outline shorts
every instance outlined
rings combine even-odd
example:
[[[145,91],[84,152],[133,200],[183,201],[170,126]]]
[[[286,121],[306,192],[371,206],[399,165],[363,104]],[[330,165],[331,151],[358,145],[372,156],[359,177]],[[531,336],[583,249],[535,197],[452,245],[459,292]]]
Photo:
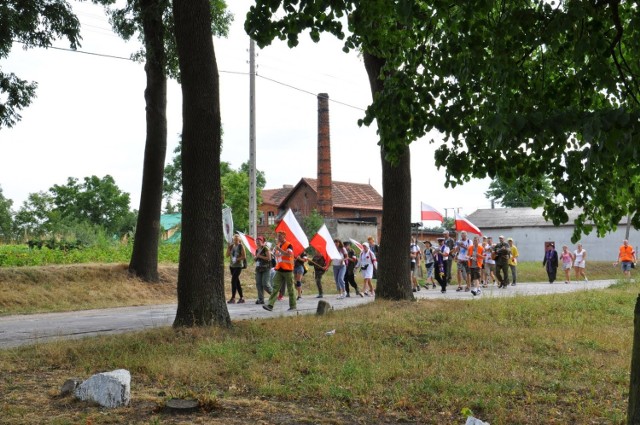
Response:
[[[582,260],[584,261],[576,262],[574,263],[574,267],[581,268],[583,268],[584,269],[586,265],[586,261]]]
[[[294,273],[297,274],[304,274],[304,266],[302,265],[296,265],[294,268]]]
[[[426,278],[433,278],[434,276],[434,263],[430,263],[426,265],[427,274]]]
[[[413,272],[415,269],[416,263],[415,261],[411,261],[410,266],[411,271]]]
[[[458,270],[461,273],[462,277],[466,279],[466,277],[469,271],[469,267],[467,261],[465,260],[463,261],[459,261],[457,264]]]
[[[622,270],[623,272],[630,271],[632,268],[632,262],[623,261],[621,264]]]
[[[570,270],[572,267],[572,263],[563,263],[563,269],[566,270]]]
[[[485,261],[484,264],[484,268],[486,272],[494,272],[494,274],[496,269],[495,267],[495,263],[489,263]]]
[[[480,268],[470,268],[471,279],[474,280],[479,280],[480,278]]]

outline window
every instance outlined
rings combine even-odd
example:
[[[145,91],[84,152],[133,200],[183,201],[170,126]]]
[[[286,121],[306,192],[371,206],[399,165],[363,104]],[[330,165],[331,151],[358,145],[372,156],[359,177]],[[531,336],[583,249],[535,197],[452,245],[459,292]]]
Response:
[[[270,211],[268,213],[268,225],[274,225],[275,223],[275,216],[274,212]]]
[[[258,225],[263,226],[264,224],[264,213],[263,211],[259,211],[258,214]]]

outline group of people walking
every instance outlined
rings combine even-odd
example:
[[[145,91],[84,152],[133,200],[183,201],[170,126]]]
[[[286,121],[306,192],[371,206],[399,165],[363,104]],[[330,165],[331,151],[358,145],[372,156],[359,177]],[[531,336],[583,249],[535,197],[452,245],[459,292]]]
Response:
[[[328,260],[319,253],[310,260],[304,251],[295,257],[292,244],[286,240],[286,232],[277,232],[275,244],[270,249],[261,235],[256,238],[255,275],[257,294],[256,304],[262,304],[264,309],[272,311],[276,301],[283,299],[286,291],[289,299],[289,310],[296,310],[298,301],[302,296],[302,280],[308,269],[308,264],[314,267],[315,281],[318,291],[317,298],[324,298],[322,278],[326,271],[332,266],[334,279],[338,293],[337,299],[343,299],[351,296],[350,287],[354,289],[357,296],[376,296],[372,281],[377,265],[378,246],[373,237],[369,237],[367,242],[362,243],[362,248],[358,256],[351,246],[351,241],[334,240],[335,247],[342,258]],[[231,276],[231,297],[228,304],[245,303],[239,275],[246,266],[246,252],[239,235],[234,235],[232,243],[228,246],[226,254],[229,258],[229,265]],[[362,292],[355,280],[355,270],[359,270],[363,280]],[[270,297],[265,301],[265,293]]]
[[[423,256],[426,269],[426,280],[425,289],[436,286],[434,279],[440,284],[441,292],[445,293],[453,278],[453,264],[456,263],[456,275],[457,291],[471,292],[474,296],[482,293],[482,288],[488,287],[489,283],[498,284],[500,288],[506,288],[509,284],[509,269],[512,276],[511,285],[516,285],[517,275],[517,260],[519,253],[511,238],[506,243],[503,236],[499,236],[499,242],[494,245],[492,237],[480,236],[469,239],[466,231],[460,231],[460,239],[456,240],[451,237],[448,231],[444,231],[443,236],[437,239],[437,247],[429,241],[424,242],[426,247],[422,253],[418,248],[415,240],[411,242],[410,251],[412,266],[412,280],[414,292],[420,290],[416,277],[415,269],[419,267]]]
[[[577,243],[577,249],[571,252],[567,245],[563,245],[561,253],[557,253],[554,242],[547,243],[545,255],[542,263],[546,270],[548,277],[549,283],[553,284],[557,277],[557,270],[561,263],[565,279],[564,283],[567,284],[571,283],[570,273],[572,269],[575,271],[575,281],[582,280],[588,284],[588,279],[585,273],[586,267],[587,252],[583,247],[581,243]]]

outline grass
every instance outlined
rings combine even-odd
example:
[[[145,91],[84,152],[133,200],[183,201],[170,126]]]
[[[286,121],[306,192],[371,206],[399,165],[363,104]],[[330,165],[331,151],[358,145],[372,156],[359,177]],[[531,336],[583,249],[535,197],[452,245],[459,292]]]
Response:
[[[476,417],[493,424],[624,424],[626,417],[633,324],[633,309],[639,289],[635,281],[617,284],[607,290],[535,297],[495,298],[459,301],[378,302],[354,309],[333,312],[325,317],[305,316],[238,322],[230,329],[156,329],[146,332],[53,343],[0,351],[0,413],[3,423],[107,424],[114,423],[280,423],[367,424],[392,423],[459,424],[465,421],[462,409],[471,409]],[[65,379],[76,376],[85,379],[93,373],[124,367],[132,372],[132,405],[127,408],[106,410],[56,395]],[[178,418],[162,412],[165,400],[175,396],[199,398],[204,404],[202,411]],[[325,336],[328,329],[337,329],[334,336]]]

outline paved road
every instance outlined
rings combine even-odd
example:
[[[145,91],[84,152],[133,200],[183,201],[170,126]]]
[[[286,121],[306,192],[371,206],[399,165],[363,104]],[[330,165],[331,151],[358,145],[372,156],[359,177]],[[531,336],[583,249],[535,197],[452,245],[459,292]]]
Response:
[[[0,348],[6,348],[58,339],[67,339],[140,330],[147,328],[171,325],[176,314],[176,304],[118,308],[42,314],[10,316],[0,317]],[[585,283],[565,284],[561,282],[553,284],[543,283],[523,283],[500,290],[495,286],[484,289],[480,296],[474,297],[468,292],[455,292],[455,285],[443,295],[438,288],[427,290],[423,289],[415,294],[419,299],[441,299],[458,300],[479,299],[493,297],[505,297],[564,293],[582,290],[595,290],[605,288],[616,282],[615,280],[604,280]],[[228,305],[232,320],[258,319],[299,314],[315,314],[318,300],[311,294],[298,301],[298,311],[288,312],[287,298],[275,304],[274,312],[269,312],[254,303]],[[324,297],[335,309],[342,309],[374,301],[372,297],[354,297],[338,300],[334,294]]]

